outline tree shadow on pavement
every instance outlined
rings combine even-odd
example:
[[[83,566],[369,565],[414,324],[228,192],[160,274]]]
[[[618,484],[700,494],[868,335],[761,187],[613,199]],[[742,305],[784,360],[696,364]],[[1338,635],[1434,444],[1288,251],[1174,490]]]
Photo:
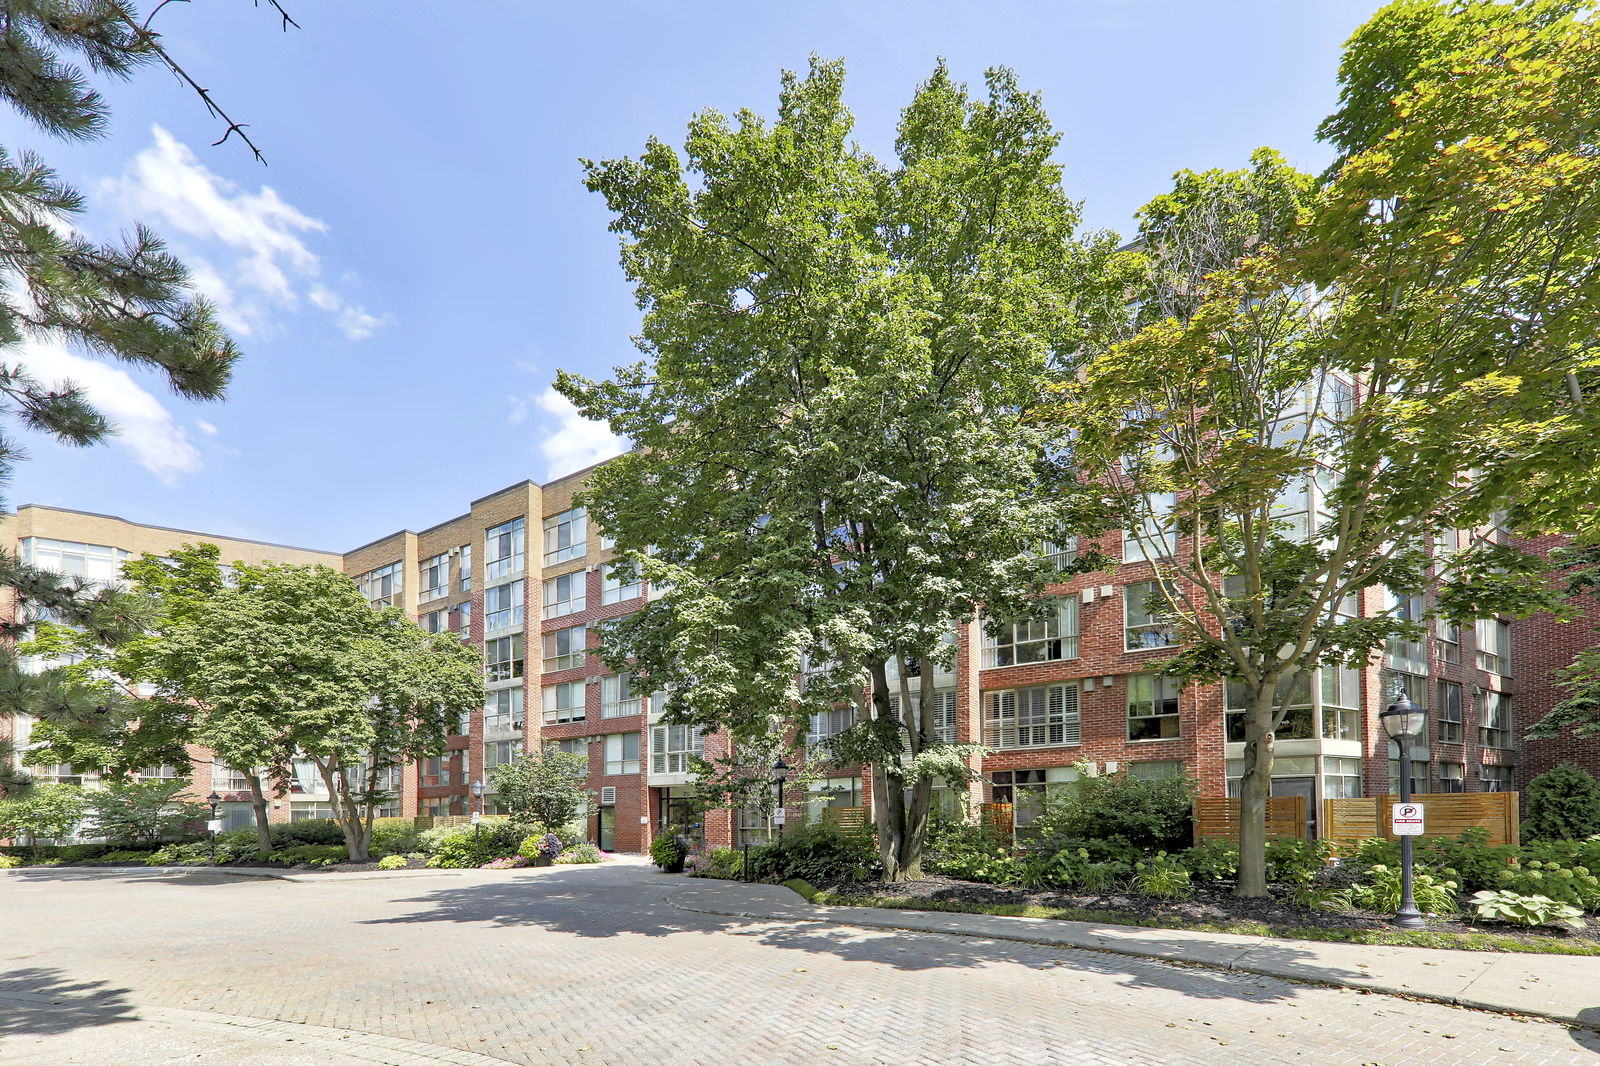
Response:
[[[182,870],[155,870],[137,867],[127,868],[89,866],[85,867],[39,867],[15,869],[5,873],[5,878],[22,882],[61,882],[79,880],[118,880],[127,882],[150,883],[186,884],[207,887],[226,884],[240,884],[272,879],[234,876],[202,867]]]
[[[130,990],[125,988],[109,988],[107,982],[70,982],[58,969],[35,967],[0,973],[0,1038],[27,1034],[52,1035],[75,1029],[137,1020],[127,996]]]
[[[1578,1047],[1600,1056],[1600,1006],[1582,1009],[1577,1016],[1581,1024],[1590,1028],[1570,1028],[1569,1033]]]
[[[638,876],[595,876],[596,871],[453,887],[394,902],[415,907],[401,914],[365,921],[372,925],[453,922],[540,930],[585,938],[624,936],[730,936],[781,949],[829,955],[844,961],[888,966],[901,971],[989,967],[1008,964],[1061,973],[1089,972],[1122,977],[1129,988],[1164,988],[1198,999],[1233,999],[1260,1004],[1294,997],[1296,984],[1240,972],[1167,964],[1159,960],[1076,947],[1031,943],[994,936],[859,927],[825,922],[804,905],[780,907],[780,916],[711,914],[676,906],[673,898],[690,885]],[[1185,949],[1194,950],[1194,943],[1145,936],[1141,946],[1182,962]],[[1315,956],[1287,947],[1270,948],[1286,961],[1312,962]],[[1334,983],[1363,975],[1331,969],[1321,971],[1318,980]],[[729,892],[726,900],[736,902],[741,898]]]

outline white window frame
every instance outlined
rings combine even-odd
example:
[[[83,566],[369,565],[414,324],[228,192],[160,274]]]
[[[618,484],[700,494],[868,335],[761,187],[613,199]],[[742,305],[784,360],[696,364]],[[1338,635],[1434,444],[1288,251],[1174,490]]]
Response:
[[[601,715],[602,719],[625,717],[640,714],[643,710],[643,694],[633,689],[633,675],[626,673],[602,676],[601,681]]]
[[[1081,724],[1078,683],[1072,682],[1031,686],[985,693],[984,743],[989,747],[1001,750],[1078,746],[1081,742]]]
[[[613,577],[613,571],[618,564],[614,563],[605,563],[602,569],[602,605],[610,605],[641,597],[643,593],[643,582],[636,572],[633,579],[628,584],[622,584]]]
[[[549,566],[584,557],[587,551],[587,513],[585,508],[577,507],[564,512],[545,518],[543,522],[544,540],[544,565]]]
[[[519,579],[487,588],[484,594],[485,613],[485,632],[497,632],[522,626],[524,622],[525,602],[525,579]],[[504,606],[492,606],[493,601],[506,600]]]
[[[448,596],[450,592],[450,553],[444,552],[422,561],[419,565],[419,603],[426,603]]]
[[[1181,685],[1178,679],[1170,676],[1150,673],[1128,675],[1126,682],[1127,732],[1129,743],[1148,743],[1181,738]],[[1134,727],[1136,723],[1155,723],[1156,736],[1134,737]],[[1169,723],[1173,731],[1169,734],[1165,732]]]
[[[543,619],[550,619],[584,611],[587,607],[587,572],[580,570],[546,579],[543,583]],[[566,592],[566,598],[560,598],[564,587]]]
[[[357,584],[362,596],[373,606],[398,606],[403,598],[404,584],[404,560],[398,560],[367,572],[357,577]]]
[[[524,517],[519,516],[485,531],[485,583],[521,574],[525,569],[526,530]]]
[[[523,678],[525,671],[525,638],[522,632],[486,639],[483,646],[486,681],[491,683]]]
[[[580,668],[585,665],[587,653],[587,626],[581,624],[548,632],[542,634],[543,656],[543,671],[547,673]]]
[[[586,716],[586,682],[579,680],[543,686],[543,719],[546,726],[584,721]]]
[[[604,774],[609,775],[638,774],[642,769],[641,736],[637,731],[627,733],[611,734],[605,735],[604,756]],[[629,740],[632,740],[632,758],[628,754]]]
[[[1178,643],[1175,627],[1170,623],[1153,619],[1145,608],[1149,600],[1157,596],[1160,583],[1153,581],[1131,583],[1123,587],[1124,613],[1124,650],[1129,652],[1161,649],[1175,647]],[[1132,621],[1136,612],[1146,621],[1136,622]],[[1135,634],[1141,635],[1136,641]]]
[[[703,755],[704,737],[700,727],[672,724],[659,724],[651,727],[650,772],[655,775],[685,774],[690,771],[690,757]]]
[[[1056,609],[1053,616],[1001,625],[998,635],[986,631],[984,637],[984,668],[993,668],[1077,659],[1079,655],[1078,597],[1071,596],[1055,598]]]

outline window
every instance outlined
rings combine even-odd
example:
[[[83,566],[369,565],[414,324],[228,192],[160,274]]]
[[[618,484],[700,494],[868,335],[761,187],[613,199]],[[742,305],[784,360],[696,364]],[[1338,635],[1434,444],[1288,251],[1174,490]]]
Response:
[[[1437,738],[1440,743],[1461,743],[1463,739],[1463,732],[1461,708],[1461,686],[1455,682],[1439,681],[1438,686],[1437,719],[1438,726]]]
[[[640,735],[636,733],[606,735],[605,740],[605,766],[604,771],[606,775],[637,774],[641,770],[640,751]]]
[[[1329,663],[1320,668],[1323,709],[1322,727],[1324,739],[1359,740],[1361,728],[1361,672],[1355,668]]]
[[[489,580],[506,577],[523,572],[525,564],[525,524],[522,516],[486,530],[485,578]]]
[[[847,808],[861,805],[861,780],[857,778],[828,778],[809,782],[806,787],[805,798],[805,822],[811,825],[824,819],[823,811],[829,808]]]
[[[1337,757],[1323,757],[1324,779],[1324,794],[1326,798],[1359,798],[1363,793],[1362,774],[1362,763],[1359,758]]]
[[[699,756],[703,750],[703,738],[699,727],[663,724],[651,727],[651,760],[650,773],[659,775],[688,773],[690,756]]]
[[[131,552],[112,546],[61,541],[48,538],[29,537],[21,540],[21,559],[37,568],[69,576],[80,577],[105,584],[119,581],[121,564],[130,558]]]
[[[448,609],[442,609],[422,614],[419,620],[419,625],[425,632],[432,633],[444,632],[448,630]]]
[[[212,789],[218,792],[246,792],[250,790],[248,778],[244,771],[235,769],[219,759],[212,763]],[[42,771],[48,768],[40,768],[34,771],[36,778],[42,778],[46,776]],[[81,783],[80,779],[71,783]]]
[[[1440,661],[1447,663],[1460,663],[1460,628],[1458,624],[1445,618],[1441,617],[1436,620],[1437,656]]]
[[[934,690],[932,734],[925,739],[930,743],[956,743],[958,739],[957,694],[954,688]],[[914,684],[911,688],[911,703],[914,710],[920,709],[921,694],[918,686]],[[894,694],[889,697],[889,706],[891,713],[898,715],[900,711],[900,694]]]
[[[585,698],[586,686],[583,681],[577,681],[544,686],[543,693],[544,724],[560,724],[572,722],[582,722],[585,718]]]
[[[1410,790],[1414,794],[1425,794],[1429,792],[1428,762],[1420,760],[1411,760]],[[1388,759],[1388,771],[1389,777],[1388,786],[1390,794],[1399,794],[1399,759]]]
[[[1288,708],[1283,720],[1274,732],[1275,739],[1310,739],[1313,735],[1313,721],[1310,680],[1306,677],[1291,693],[1289,689],[1290,678],[1279,679],[1274,696],[1274,709],[1284,706],[1286,695]],[[1228,679],[1225,683],[1225,739],[1232,744],[1246,741],[1247,714],[1250,694],[1242,680]]]
[[[485,675],[488,682],[506,681],[524,676],[524,638],[521,633],[509,636],[490,639],[484,642]]]
[[[1483,765],[1480,769],[1480,778],[1483,792],[1495,792],[1512,791],[1514,787],[1514,768],[1510,766],[1490,765]]]
[[[1507,622],[1492,618],[1476,620],[1477,668],[1503,676],[1509,676],[1511,672],[1510,626]]]
[[[1078,654],[1078,601],[1075,596],[1057,599],[1049,616],[1042,619],[1025,621],[1003,625],[997,634],[985,634],[984,667],[999,667],[1076,658]]]
[[[423,760],[420,770],[419,787],[436,787],[450,784],[450,777],[449,766],[445,759],[438,757]]]
[[[524,728],[524,702],[523,689],[519,686],[488,691],[486,695],[484,728],[486,733],[499,733],[519,731]]]
[[[1124,589],[1125,615],[1125,649],[1131,651],[1170,647],[1177,643],[1176,631],[1163,619],[1166,609],[1160,584],[1156,582],[1142,582],[1128,585]]]
[[[1439,791],[1443,793],[1459,793],[1464,792],[1465,784],[1465,768],[1463,763],[1441,763],[1439,767]]]
[[[459,590],[463,592],[470,591],[472,587],[472,567],[473,545],[469,543],[461,546],[459,550]]]
[[[544,566],[550,566],[574,559],[582,558],[586,552],[586,539],[587,521],[585,508],[580,507],[544,519]]]
[[[636,598],[642,595],[642,581],[636,574],[625,583],[613,574],[619,564],[609,563],[602,568],[602,603],[609,605]]]
[[[985,743],[992,748],[1007,749],[1080,744],[1078,686],[1074,683],[1049,685],[988,693],[985,723]]]
[[[1177,534],[1172,522],[1172,514],[1176,507],[1176,493],[1148,493],[1145,498],[1150,512],[1144,517],[1139,532],[1123,531],[1123,561],[1130,562],[1169,557],[1175,554],[1177,547]]]
[[[626,673],[606,676],[601,679],[601,718],[624,717],[639,714],[642,710],[642,699],[640,694],[633,689],[633,680],[632,675]]]
[[[586,572],[579,571],[545,580],[543,592],[543,618],[548,619],[583,611],[586,607]]]
[[[855,720],[855,707],[836,707],[827,711],[812,714],[806,740],[808,752],[825,745],[830,739],[852,726]]]
[[[1180,736],[1179,699],[1180,686],[1176,679],[1156,674],[1135,674],[1127,678],[1128,740],[1133,741],[1173,739]]]
[[[1387,642],[1387,651],[1391,666],[1398,668],[1408,667],[1419,672],[1426,669],[1426,646],[1422,640],[1399,637],[1391,637]],[[1397,620],[1421,624],[1425,610],[1425,600],[1421,594],[1394,591],[1385,589],[1386,613]]]
[[[1513,727],[1510,697],[1501,692],[1486,691],[1482,698],[1482,712],[1480,732],[1480,745],[1487,748],[1508,749],[1513,747],[1512,733]]]
[[[472,615],[472,603],[468,601],[458,605],[456,609],[456,631],[465,636],[470,634]]]
[[[1180,775],[1184,772],[1182,760],[1148,760],[1128,763],[1127,768],[1129,778],[1135,780],[1160,780]]]
[[[426,602],[449,595],[450,575],[449,553],[442,553],[423,561],[419,567],[419,602]]]
[[[488,776],[488,771],[495,767],[503,767],[508,763],[522,759],[522,741],[491,741],[483,747],[483,775]]]
[[[545,742],[563,753],[587,756],[588,752],[588,739],[580,737]],[[578,771],[578,776],[586,776],[586,771]]]
[[[545,633],[543,637],[543,670],[548,672],[577,668],[584,666],[587,630],[585,626],[579,625]]]
[[[992,803],[1013,805],[1012,818],[1013,826],[1018,828],[1031,824],[1043,810],[1047,787],[1046,772],[1043,768],[1007,771],[995,771],[991,777]]]
[[[1039,555],[1044,561],[1056,569],[1064,569],[1076,561],[1078,549],[1078,542],[1075,535],[1060,541],[1045,540],[1040,543]]]
[[[362,595],[373,606],[397,606],[403,594],[403,562],[397,561],[368,572],[357,578],[358,587]]]
[[[171,781],[177,778],[176,768],[170,765],[162,764],[162,765],[144,767],[138,772],[137,777],[139,781]]]
[[[522,625],[524,620],[524,580],[519,580],[489,588],[484,593],[485,613],[485,627],[487,631],[500,630]]]
[[[1386,693],[1384,707],[1393,701],[1397,688],[1412,702],[1425,710],[1429,704],[1428,682],[1426,677],[1408,673],[1389,671],[1387,675]]]

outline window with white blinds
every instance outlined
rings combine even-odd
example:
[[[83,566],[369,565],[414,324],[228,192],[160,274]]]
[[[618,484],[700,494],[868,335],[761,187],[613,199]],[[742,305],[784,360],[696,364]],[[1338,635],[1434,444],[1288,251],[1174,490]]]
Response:
[[[992,748],[1001,749],[1078,745],[1080,741],[1080,726],[1078,686],[1072,682],[988,693],[986,697],[985,743]]]
[[[927,739],[933,743],[957,743],[957,734],[956,689],[935,689],[933,709],[933,734]],[[890,712],[898,716],[900,712],[900,695],[894,694],[889,697]],[[920,708],[920,692],[913,688],[911,694],[911,702],[914,710]]]
[[[650,773],[655,774],[680,774],[689,772],[689,758],[703,753],[703,738],[700,728],[691,726],[662,724],[651,727],[651,762]]]
[[[851,707],[840,707],[824,712],[812,714],[806,742],[808,749],[817,747],[852,726],[855,720],[855,709]]]

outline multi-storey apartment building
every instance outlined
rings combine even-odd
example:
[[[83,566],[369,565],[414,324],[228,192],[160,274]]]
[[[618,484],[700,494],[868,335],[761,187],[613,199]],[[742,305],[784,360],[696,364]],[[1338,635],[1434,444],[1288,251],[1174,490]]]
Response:
[[[402,530],[340,555],[131,524],[119,519],[24,506],[0,528],[31,560],[47,566],[71,543],[110,577],[121,557],[201,539],[219,542],[225,559],[328,563],[351,575],[371,603],[398,606],[427,630],[456,632],[484,653],[488,694],[484,707],[461,720],[443,755],[396,771],[394,815],[462,815],[472,811],[471,782],[489,785],[483,809],[495,813],[491,769],[547,742],[589,758],[590,834],[606,849],[641,850],[666,826],[696,821],[709,843],[764,836],[766,823],[734,811],[691,817],[691,755],[724,749],[724,739],[660,721],[658,701],[592,655],[598,624],[640,608],[651,590],[613,576],[608,542],[573,499],[586,471],[546,484],[524,481],[475,500],[464,514],[418,531]],[[965,792],[940,789],[937,802],[949,813],[983,802],[1012,803],[1018,823],[1027,823],[1049,789],[1090,773],[1191,774],[1207,796],[1232,793],[1243,768],[1242,720],[1225,684],[1178,686],[1155,670],[1173,650],[1173,634],[1145,610],[1154,569],[1136,538],[1113,535],[1093,547],[1122,562],[1115,570],[1072,575],[1046,589],[1053,606],[1042,619],[993,629],[976,619],[954,627],[955,661],[934,676],[939,728],[946,739],[978,742],[993,750],[981,763],[981,781]],[[1398,685],[1430,711],[1427,742],[1413,748],[1412,782],[1418,792],[1513,789],[1518,781],[1518,722],[1543,713],[1535,706],[1513,712],[1512,624],[1490,620],[1468,629],[1436,624],[1422,641],[1393,643],[1365,669],[1328,667],[1298,694],[1276,741],[1273,793],[1305,796],[1312,820],[1321,799],[1392,792],[1400,767],[1376,717]],[[813,783],[790,804],[791,819],[816,818],[825,806],[870,806],[870,778],[842,768]],[[232,825],[249,821],[239,774],[197,751],[196,795],[216,788]],[[308,817],[327,813],[315,775],[306,773],[290,795],[274,798],[273,818]],[[1371,590],[1350,610],[1422,615],[1422,598]],[[850,725],[853,712],[843,708],[813,717],[807,739],[814,745]],[[1518,625],[1518,648],[1548,648],[1550,623],[1534,621]],[[1521,678],[1547,707],[1552,696],[1526,673]],[[1560,664],[1518,654],[1527,671]],[[1064,564],[1079,545],[1050,547]]]

